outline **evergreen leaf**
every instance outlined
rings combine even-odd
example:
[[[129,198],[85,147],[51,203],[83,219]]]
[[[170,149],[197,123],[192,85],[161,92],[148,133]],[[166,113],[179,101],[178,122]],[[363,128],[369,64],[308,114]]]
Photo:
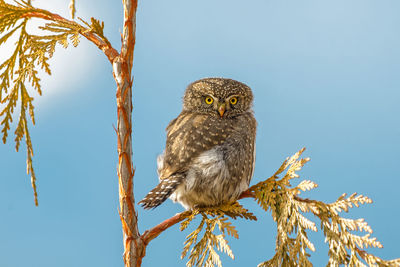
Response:
[[[374,247],[382,248],[382,244],[370,235],[372,231],[371,227],[362,219],[349,219],[340,217],[339,213],[366,203],[373,203],[370,198],[355,193],[349,196],[342,194],[335,202],[328,204],[320,201],[305,199],[298,197],[301,191],[307,191],[317,187],[314,182],[307,180],[302,181],[295,187],[291,187],[290,180],[299,177],[297,173],[309,159],[307,158],[299,159],[304,149],[302,149],[293,156],[285,160],[273,176],[249,188],[254,195],[257,203],[266,211],[271,211],[272,217],[277,224],[277,231],[275,255],[270,259],[259,264],[258,266],[313,266],[309,260],[310,255],[306,250],[315,251],[315,247],[307,237],[307,230],[318,231],[315,223],[308,219],[304,214],[311,213],[319,219],[322,231],[325,236],[325,240],[329,245],[329,260],[327,266],[338,266],[342,264],[350,266],[365,266],[365,262],[371,266],[399,266],[400,259],[386,261],[365,252],[363,248]],[[356,231],[367,232],[367,235],[357,235]]]
[[[29,1],[15,1],[15,5],[6,3],[4,0],[0,0],[0,45],[2,45],[13,36],[17,35],[18,39],[9,57],[0,63],[0,102],[5,106],[0,112],[0,121],[2,137],[3,142],[6,142],[13,118],[16,105],[20,104],[20,110],[15,131],[15,147],[18,152],[22,139],[25,138],[27,153],[27,171],[31,176],[31,181],[34,192],[35,200],[37,206],[36,178],[32,163],[33,153],[33,149],[28,128],[27,113],[29,114],[32,124],[35,124],[35,119],[33,99],[30,95],[30,89],[36,90],[40,95],[42,94],[41,81],[38,75],[39,69],[43,69],[47,74],[51,74],[49,62],[55,51],[56,43],[61,44],[64,48],[68,48],[69,40],[76,47],[79,42],[79,36],[82,32],[93,30],[101,34],[100,38],[106,39],[103,35],[104,23],[92,18],[92,26],[89,30],[74,21],[60,20],[56,20],[39,27],[44,34],[40,36],[32,35],[27,32],[26,27],[31,17],[25,15],[32,12],[37,13],[41,13],[44,17],[52,14],[48,11],[34,8]]]

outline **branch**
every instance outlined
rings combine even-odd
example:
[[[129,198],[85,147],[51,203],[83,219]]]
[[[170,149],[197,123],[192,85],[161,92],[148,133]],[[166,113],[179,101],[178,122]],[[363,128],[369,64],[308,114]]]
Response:
[[[118,51],[113,48],[110,43],[106,42],[97,36],[97,35],[90,31],[80,31],[80,34],[93,43],[100,49],[102,50],[110,62],[112,63],[117,56],[119,55]],[[31,11],[26,13],[21,17],[26,18],[39,18],[56,22],[73,25],[83,28],[82,26],[74,21],[66,19],[59,15],[45,10],[36,8]]]
[[[191,211],[186,211],[179,213],[170,218],[167,219],[160,223],[156,226],[144,232],[141,237],[145,245],[147,246],[149,242],[158,237],[161,233],[169,228],[174,225],[181,222],[191,214]],[[242,192],[238,199],[249,198],[254,198],[255,194],[249,190],[245,190],[247,191]]]
[[[117,90],[116,94],[117,100],[117,110],[118,160],[119,195],[120,209],[120,216],[123,228],[124,248],[124,262],[126,267],[141,266],[142,259],[145,255],[145,246],[138,229],[138,219],[134,204],[135,203],[133,189],[133,184],[134,170],[132,160],[133,156],[132,149],[132,71],[136,24],[135,20],[136,16],[137,0],[123,0],[124,16],[124,26],[122,36],[122,41],[121,54],[116,56],[112,61],[113,67],[113,73],[117,86]]]
[[[146,246],[147,246],[149,242],[159,236],[162,232],[166,230],[172,226],[184,220],[187,216],[191,214],[191,211],[186,211],[179,213],[172,217],[168,219],[167,219],[149,230],[147,230],[143,233],[141,238]]]
[[[255,196],[254,192],[253,192],[249,190],[245,190],[247,191],[243,191],[239,197],[238,200],[245,198],[255,198]]]
[[[134,52],[136,27],[136,20],[137,0],[123,0],[124,16],[124,24],[122,36],[121,56],[126,62],[128,66],[128,72],[131,74],[132,69]]]

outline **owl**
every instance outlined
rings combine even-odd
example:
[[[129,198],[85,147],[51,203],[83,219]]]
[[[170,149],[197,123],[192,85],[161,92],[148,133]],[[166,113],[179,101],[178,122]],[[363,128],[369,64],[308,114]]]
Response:
[[[242,192],[247,189],[253,174],[255,162],[255,143],[257,122],[254,117],[252,108],[253,96],[251,89],[245,84],[231,79],[221,78],[204,78],[190,84],[185,91],[183,99],[183,108],[179,116],[170,122],[166,129],[167,133],[166,147],[164,152],[157,159],[157,166],[160,183],[143,198],[139,203],[146,209],[157,207],[169,197],[175,202],[179,202],[187,210],[196,208],[213,206],[236,201]]]

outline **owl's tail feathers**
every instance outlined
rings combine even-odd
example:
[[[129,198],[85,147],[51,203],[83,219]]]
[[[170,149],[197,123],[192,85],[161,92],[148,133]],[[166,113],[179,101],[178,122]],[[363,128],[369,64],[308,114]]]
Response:
[[[144,209],[148,209],[155,208],[164,202],[175,190],[180,183],[181,185],[182,179],[183,181],[184,175],[182,174],[176,174],[164,179],[152,190],[140,201],[138,202]]]

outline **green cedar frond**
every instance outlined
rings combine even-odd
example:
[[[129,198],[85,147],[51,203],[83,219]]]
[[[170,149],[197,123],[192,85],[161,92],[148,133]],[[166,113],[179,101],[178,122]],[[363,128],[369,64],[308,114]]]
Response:
[[[367,252],[363,250],[359,250],[358,253],[360,256],[360,257],[364,259],[366,263],[370,266],[388,267],[395,266],[400,266],[400,259],[398,259],[386,261],[378,257],[368,253]]]
[[[196,210],[194,211],[193,211],[186,216],[185,220],[181,222],[180,230],[182,231],[186,229],[189,225],[190,223],[195,217],[198,213],[198,211]]]
[[[77,47],[80,41],[80,35],[77,33],[73,33],[70,37],[70,39],[74,47]]]
[[[225,215],[230,217],[234,219],[240,218],[244,218],[250,220],[257,220],[253,213],[250,212],[237,202],[235,202],[231,204],[226,204],[218,206],[212,207],[203,208],[199,209],[199,211],[212,216],[223,216]]]
[[[5,1],[1,0],[0,3],[0,33],[2,33],[13,27],[22,17],[24,13],[31,11],[30,6],[26,7],[16,6],[9,4],[5,3]]]
[[[329,204],[330,209],[336,214],[342,211],[343,210],[347,212],[348,212],[348,209],[353,207],[353,205],[359,208],[359,204],[370,203],[372,203],[372,200],[366,196],[360,195],[357,196],[357,193],[354,193],[349,197],[345,199],[346,195],[345,193],[339,197],[337,201],[331,204]]]
[[[36,180],[32,162],[33,149],[28,128],[27,115],[28,112],[32,123],[35,124],[33,97],[30,96],[30,89],[36,90],[40,96],[42,94],[41,81],[38,75],[40,69],[44,70],[47,74],[51,74],[49,62],[54,53],[56,45],[60,44],[66,49],[70,42],[76,47],[79,43],[79,38],[82,33],[91,32],[98,35],[98,37],[109,42],[103,33],[104,23],[92,18],[91,23],[87,28],[73,21],[63,20],[54,20],[38,28],[43,31],[43,35],[39,36],[30,34],[26,31],[26,27],[29,20],[28,14],[36,13],[46,17],[51,17],[51,13],[45,10],[34,8],[29,1],[15,1],[15,5],[9,4],[2,0],[0,0],[0,45],[6,43],[12,36],[17,35],[19,38],[9,56],[4,62],[0,63],[0,103],[5,105],[0,112],[0,122],[3,144],[7,141],[8,134],[17,103],[21,106],[15,132],[16,151],[19,150],[22,139],[25,139],[27,154],[27,171],[31,176],[32,186],[34,190],[35,202],[37,205]]]
[[[218,254],[214,248],[225,253],[234,260],[234,255],[225,238],[225,232],[233,236],[238,237],[237,233],[233,226],[228,222],[226,217],[221,216],[213,217],[214,216],[208,217],[206,213],[201,212],[202,220],[197,228],[192,233],[187,236],[181,256],[181,259],[185,257],[190,250],[189,260],[186,265],[189,267],[192,266],[217,266],[222,267],[222,263]],[[214,232],[217,225],[219,230],[221,232],[218,236]],[[203,236],[199,240],[199,234],[204,230]]]
[[[4,35],[0,38],[0,45],[6,42],[10,36],[12,36],[16,30],[18,30],[22,25],[23,27],[23,23],[20,24]]]
[[[17,1],[15,0],[13,1],[21,7],[21,8],[25,8],[32,7],[30,3],[32,1],[25,1],[21,0]]]
[[[291,187],[290,180],[299,176],[295,173],[300,170],[309,159],[299,159],[304,149],[302,149],[292,157],[285,160],[276,173],[266,180],[252,186],[249,190],[254,193],[257,203],[266,211],[271,210],[272,216],[277,224],[277,231],[275,255],[271,259],[260,264],[257,266],[313,266],[309,260],[310,255],[307,250],[315,251],[315,247],[307,237],[307,230],[317,231],[316,224],[306,217],[304,213],[311,213],[321,220],[321,228],[329,245],[329,261],[327,266],[338,266],[342,264],[349,266],[385,266],[399,266],[400,259],[386,261],[364,251],[363,248],[374,247],[382,248],[382,244],[373,237],[371,237],[372,229],[363,219],[349,219],[340,217],[339,213],[343,211],[347,212],[352,207],[357,207],[361,204],[372,203],[371,199],[365,196],[354,193],[348,197],[344,193],[335,202],[328,204],[320,201],[298,198],[299,193],[318,187],[314,182],[307,180],[302,181],[295,187]],[[354,231],[366,232],[366,235],[359,235]],[[282,173],[283,177],[279,178]]]
[[[224,217],[217,221],[217,223],[219,227],[219,231],[225,234],[225,232],[229,235],[238,239],[239,237],[238,233],[234,226],[228,220],[228,218]]]
[[[313,189],[317,187],[318,185],[315,183],[309,180],[304,180],[300,182],[296,187],[296,189],[298,189],[304,191],[308,191]]]
[[[7,103],[3,110],[0,113],[0,117],[4,116],[4,117],[0,124],[4,125],[2,130],[1,131],[3,134],[2,140],[4,144],[8,135],[8,130],[10,130],[10,124],[12,121],[12,115],[17,104],[17,100],[19,95],[18,92],[18,86],[14,85],[13,89],[11,91],[1,102],[2,103]]]
[[[237,231],[230,221],[228,221],[229,217],[233,219],[242,218],[249,220],[256,220],[257,218],[250,212],[237,202],[226,204],[214,207],[208,207],[195,209],[190,214],[186,215],[186,219],[181,224],[181,231],[187,228],[196,215],[201,215],[202,219],[198,227],[191,233],[187,236],[181,256],[183,259],[189,252],[189,261],[187,262],[187,266],[222,266],[221,260],[216,250],[223,252],[233,259],[234,255],[225,238],[226,234],[236,238],[240,237],[239,236]],[[214,233],[217,226],[220,233],[218,235]],[[203,237],[199,236],[203,231]]]
[[[203,228],[205,221],[204,219],[203,219],[197,228],[190,234],[185,238],[187,239],[184,243],[184,247],[181,256],[181,258],[184,258],[192,245],[196,243],[198,236],[198,235]]]
[[[97,35],[107,44],[110,45],[110,43],[106,37],[104,35],[104,22],[96,19],[92,17],[91,20],[91,24],[90,24],[82,19],[83,18],[78,18],[81,22],[85,24],[88,28],[86,31],[89,31],[96,34]]]

